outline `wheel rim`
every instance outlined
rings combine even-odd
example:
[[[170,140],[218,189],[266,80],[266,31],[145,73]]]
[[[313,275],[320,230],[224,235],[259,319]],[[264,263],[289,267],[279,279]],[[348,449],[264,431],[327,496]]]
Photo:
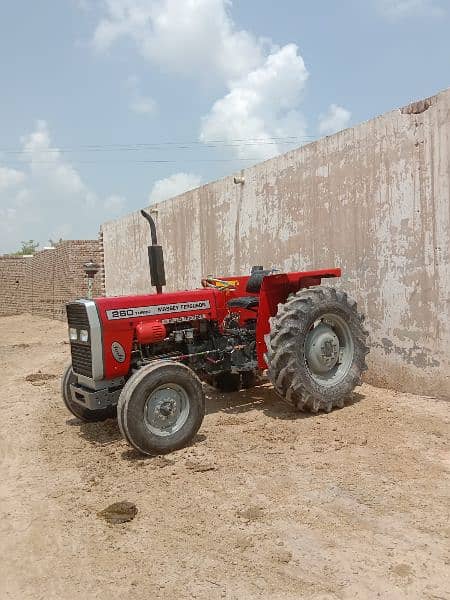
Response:
[[[189,414],[190,404],[188,395],[184,388],[174,383],[164,384],[153,390],[147,399],[144,408],[144,422],[146,427],[152,434],[163,437],[172,435],[181,429],[186,422]]]
[[[305,361],[312,378],[322,386],[331,387],[341,382],[347,374],[352,364],[354,353],[354,343],[348,323],[340,315],[326,313],[313,323],[305,342]]]

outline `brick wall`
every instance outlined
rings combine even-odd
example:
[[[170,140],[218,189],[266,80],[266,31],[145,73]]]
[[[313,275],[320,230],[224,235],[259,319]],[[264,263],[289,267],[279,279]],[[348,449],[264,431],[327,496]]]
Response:
[[[0,315],[10,315],[22,313],[28,310],[28,304],[30,296],[30,258],[26,258],[7,255],[0,257]]]
[[[9,315],[27,312],[52,318],[65,319],[65,303],[77,298],[86,297],[87,293],[87,282],[82,265],[90,259],[102,266],[94,281],[94,296],[104,295],[103,253],[101,240],[74,240],[62,241],[56,245],[55,249],[38,251],[33,257],[27,258],[7,255],[0,257],[0,315]]]

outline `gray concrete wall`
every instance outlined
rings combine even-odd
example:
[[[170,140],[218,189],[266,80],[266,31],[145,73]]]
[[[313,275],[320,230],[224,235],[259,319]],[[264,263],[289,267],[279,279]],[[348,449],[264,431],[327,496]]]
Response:
[[[253,263],[292,270],[340,266],[344,270],[341,285],[357,299],[361,310],[365,312],[371,339],[368,381],[396,389],[450,398],[450,89],[429,99],[413,104],[242,171],[245,184],[235,185],[232,175],[155,206],[160,238],[165,247],[166,269],[170,289],[182,289],[197,285],[205,274],[229,275],[247,273]],[[103,225],[106,293],[112,295],[149,292],[150,288],[146,250],[149,239],[148,225],[139,214],[135,213]]]

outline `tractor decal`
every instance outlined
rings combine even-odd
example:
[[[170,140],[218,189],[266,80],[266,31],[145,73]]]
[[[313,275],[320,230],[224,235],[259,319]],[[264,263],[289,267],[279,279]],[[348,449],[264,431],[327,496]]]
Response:
[[[193,302],[157,305],[140,307],[128,308],[112,310],[107,310],[106,313],[108,320],[127,319],[127,318],[163,314],[183,312],[188,312],[194,310],[206,310],[210,308],[210,304],[209,300],[202,300]]]
[[[205,314],[198,314],[196,315],[190,315],[186,316],[174,317],[160,320],[162,321],[160,322],[164,324],[177,323],[188,322],[200,320],[205,319]]]
[[[125,351],[123,347],[119,342],[115,341],[114,341],[111,346],[112,355],[117,362],[122,363],[125,361],[126,355]]]

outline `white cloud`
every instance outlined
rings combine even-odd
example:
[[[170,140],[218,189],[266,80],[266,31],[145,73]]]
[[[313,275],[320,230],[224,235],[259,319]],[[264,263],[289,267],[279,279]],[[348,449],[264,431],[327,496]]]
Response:
[[[92,0],[72,0],[78,9],[84,12],[88,12],[92,10],[93,7]]]
[[[351,116],[351,112],[344,108],[335,104],[331,104],[328,109],[327,113],[319,116],[319,133],[322,135],[330,135],[342,130],[348,126]]]
[[[48,127],[45,121],[39,120],[36,125],[36,129],[32,133],[22,137],[21,141],[23,145],[23,160],[29,163],[31,173],[30,178],[34,189],[44,190],[52,196],[55,192],[61,195],[60,201],[64,203],[64,198],[76,197],[79,202],[89,207],[92,203],[91,193],[84,184],[75,168],[64,159],[61,152],[58,148],[52,147]]]
[[[59,223],[53,230],[52,236],[49,236],[49,241],[50,239],[54,240],[67,239],[72,235],[73,229],[72,223]]]
[[[215,74],[221,78],[240,77],[260,64],[265,41],[254,37],[250,32],[237,29],[228,12],[231,2],[226,0],[104,0],[106,15],[97,26],[94,36],[94,46],[101,51],[106,51],[121,38],[130,38],[144,58],[161,66],[169,71],[200,78],[209,78]]]
[[[396,20],[404,17],[417,16],[442,16],[445,12],[441,5],[435,0],[378,0],[379,8],[380,12],[387,18],[391,20]]]
[[[12,168],[2,167],[0,165],[0,192],[9,188],[10,189],[15,187],[22,183],[25,179],[25,174],[22,172]]]
[[[201,176],[195,174],[179,172],[163,179],[156,181],[152,188],[148,199],[150,205],[176,196],[197,187],[201,184],[202,180]]]
[[[140,83],[139,78],[134,75],[127,78],[126,85],[130,93],[131,98],[129,106],[132,111],[138,114],[152,114],[156,112],[157,108],[157,103],[153,98],[143,95],[140,90]]]
[[[224,90],[223,96],[217,100],[202,120],[199,139],[205,143],[215,140],[260,140],[260,144],[232,144],[232,151],[240,158],[266,159],[278,154],[286,145],[278,144],[273,138],[300,138],[306,135],[306,122],[300,110],[302,95],[309,75],[296,44],[287,44],[280,48],[269,39],[256,36],[250,32],[237,27],[230,15],[231,0],[102,0],[105,12],[95,31],[93,42],[98,51],[105,51],[121,40],[131,41],[144,58],[168,73],[180,74],[221,85]],[[343,109],[339,108],[334,120],[343,119]],[[134,110],[147,108],[145,103],[134,105]]]
[[[103,202],[103,206],[106,212],[112,216],[118,216],[124,212],[126,205],[126,200],[123,196],[115,195],[114,194],[107,197]]]
[[[48,126],[45,121],[38,121],[34,130],[21,139],[23,168],[20,170],[0,165],[0,252],[12,251],[18,248],[21,240],[31,238],[39,240],[45,244],[49,238],[57,239],[61,237],[95,237],[101,221],[116,214],[119,204],[118,197],[101,202],[95,193],[85,184],[76,168],[66,160],[64,154],[57,148],[52,145]]]
[[[308,77],[308,72],[295,44],[289,44],[270,54],[261,66],[251,71],[243,78],[229,82],[229,92],[222,98],[216,101],[208,115],[203,118],[201,129],[200,139],[205,142],[217,140],[259,140],[262,144],[252,146],[236,145],[236,151],[239,157],[247,156],[251,153],[251,158],[266,159],[279,153],[279,149],[273,138],[304,135],[306,127],[303,117],[297,109]]]
[[[148,97],[139,96],[131,100],[130,105],[130,109],[134,112],[138,114],[151,114],[155,112],[156,108],[156,104],[153,99]]]

